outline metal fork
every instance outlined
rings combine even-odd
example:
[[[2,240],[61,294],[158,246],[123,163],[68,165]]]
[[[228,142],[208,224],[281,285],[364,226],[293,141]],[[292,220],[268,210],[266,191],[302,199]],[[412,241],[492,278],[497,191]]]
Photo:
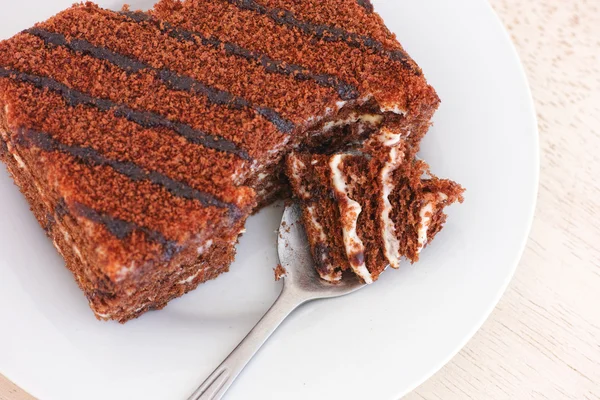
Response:
[[[303,304],[313,300],[337,297],[349,294],[363,288],[364,284],[354,277],[344,278],[340,283],[332,284],[320,279],[315,269],[304,229],[301,223],[301,208],[295,204],[286,207],[279,230],[278,249],[280,263],[286,270],[282,292],[274,304],[256,325],[230,354],[187,400],[216,400],[221,399],[237,377],[252,358],[266,341],[291,312]]]

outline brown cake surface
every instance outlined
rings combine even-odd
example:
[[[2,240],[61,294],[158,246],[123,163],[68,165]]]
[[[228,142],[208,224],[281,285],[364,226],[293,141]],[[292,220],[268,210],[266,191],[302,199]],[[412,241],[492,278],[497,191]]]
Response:
[[[366,144],[361,151],[330,154],[293,153],[287,159],[287,172],[295,195],[303,206],[303,220],[317,269],[322,278],[329,281],[340,281],[343,271],[350,270],[367,283],[373,283],[388,266],[398,269],[402,256],[412,262],[418,261],[419,253],[441,230],[446,220],[445,207],[463,199],[463,187],[449,180],[438,178],[430,173],[426,163],[415,159],[409,145],[402,139],[403,135],[384,128]]]
[[[149,309],[162,307],[172,298],[227,270],[234,254],[234,247],[248,215],[259,205],[266,204],[287,188],[283,175],[285,155],[299,149],[330,152],[366,141],[381,126],[414,125],[410,147],[415,149],[439,101],[417,65],[408,56],[367,1],[201,0],[176,1],[162,0],[149,13],[104,10],[91,3],[77,5],[0,44],[0,153],[10,172],[32,206],[32,210],[65,259],[98,318],[126,321]]]

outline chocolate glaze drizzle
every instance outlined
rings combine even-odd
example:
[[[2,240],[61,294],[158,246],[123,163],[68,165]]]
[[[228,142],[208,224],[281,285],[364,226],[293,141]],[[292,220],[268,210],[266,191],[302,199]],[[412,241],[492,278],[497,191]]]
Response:
[[[1,138],[0,139],[0,154],[4,153],[8,153],[8,147],[6,142]]]
[[[169,259],[178,252],[182,248],[174,241],[169,240],[161,233],[136,224],[132,222],[122,220],[100,212],[81,203],[74,203],[72,207],[73,211],[80,216],[98,224],[102,225],[114,236],[120,240],[124,239],[135,231],[141,231],[147,236],[149,240],[161,244],[164,249],[164,257]]]
[[[45,223],[44,231],[48,234],[50,234],[52,232],[56,222],[56,220],[53,214],[48,212],[49,213],[46,213],[45,219],[46,225]]]
[[[174,241],[168,240],[162,233],[138,225],[132,222],[121,220],[99,212],[92,208],[79,203],[74,203],[73,208],[76,214],[91,221],[104,226],[111,234],[120,240],[122,240],[136,230],[144,233],[150,241],[158,243],[163,246],[164,250],[163,256],[168,260],[182,248]],[[47,212],[46,219],[47,224],[45,231],[50,235],[55,227],[57,220],[62,220],[64,216],[69,215],[70,212],[64,198],[60,198],[55,207],[54,214]]]
[[[128,72],[138,72],[142,70],[152,71],[172,89],[191,92],[203,95],[211,102],[218,105],[228,106],[235,109],[249,108],[254,110],[276,126],[278,130],[287,133],[291,133],[295,127],[293,123],[287,120],[274,110],[266,107],[254,105],[247,100],[233,95],[228,92],[208,86],[195,79],[164,69],[157,69],[140,61],[92,44],[84,40],[78,39],[69,40],[62,34],[47,31],[40,28],[33,28],[24,31],[41,39],[47,44],[65,47],[73,51],[89,55],[100,60],[106,61]],[[228,142],[221,138],[221,142]]]
[[[237,219],[241,214],[236,205],[222,201],[208,193],[197,190],[182,182],[174,180],[161,173],[154,171],[147,171],[131,162],[114,160],[106,157],[90,147],[68,146],[58,141],[46,133],[23,129],[19,131],[17,139],[20,144],[26,146],[33,146],[47,152],[58,151],[69,154],[87,164],[93,166],[109,166],[119,173],[127,177],[133,181],[148,181],[164,188],[169,191],[172,195],[186,199],[199,201],[203,206],[208,207],[227,208],[231,213],[233,218]]]
[[[44,229],[47,233],[51,233],[54,229],[54,225],[56,225],[56,220],[63,217],[69,213],[66,207],[65,200],[61,198],[58,202],[54,208],[54,213],[48,212],[46,214],[46,226]]]
[[[54,208],[54,213],[48,212],[46,215],[46,224],[45,231],[49,234],[53,229],[57,220],[61,220],[64,216],[68,214],[68,209],[65,202],[63,198],[60,198]]]
[[[55,206],[54,212],[54,216],[58,219],[62,219],[63,217],[69,213],[68,208],[64,199],[62,197],[57,203]]]
[[[291,133],[295,127],[293,123],[285,119],[277,112],[270,108],[259,106],[254,106],[246,100],[242,98],[236,97],[226,92],[209,87],[191,78],[179,75],[167,70],[160,70],[157,75],[171,87],[178,90],[188,91],[205,95],[215,104],[229,106],[235,109],[248,108],[254,109],[257,113],[265,118],[275,125],[281,132],[287,133]]]
[[[217,136],[207,134],[186,124],[171,120],[152,112],[135,110],[107,99],[96,98],[70,88],[65,85],[50,78],[30,74],[18,71],[5,69],[0,67],[0,77],[7,77],[23,83],[29,83],[39,89],[46,89],[61,95],[70,106],[84,105],[94,107],[104,112],[112,112],[117,117],[124,118],[145,128],[152,128],[163,127],[174,131],[186,138],[189,142],[217,150],[234,154],[245,160],[251,160],[249,154],[234,143]]]
[[[76,39],[68,40],[64,35],[57,33],[47,31],[40,28],[35,27],[24,31],[41,39],[47,44],[66,47],[74,51],[90,55],[95,58],[107,61],[127,71],[136,72],[149,68],[149,66],[139,61],[111,51],[107,49],[95,46],[84,40]]]
[[[331,25],[315,24],[297,19],[292,12],[282,9],[270,9],[258,3],[254,0],[225,0],[229,3],[236,6],[241,9],[252,11],[259,14],[267,16],[279,24],[298,29],[308,35],[314,36],[321,40],[329,42],[345,42],[350,46],[359,48],[364,47],[372,50],[393,60],[401,63],[405,67],[410,69],[417,75],[421,75],[421,71],[412,63],[408,55],[402,50],[387,50],[382,43],[368,36],[356,34]]]
[[[265,70],[269,72],[293,77],[299,80],[311,80],[321,86],[335,89],[342,100],[352,100],[358,98],[360,94],[357,88],[333,75],[315,73],[302,66],[295,64],[288,64],[271,58],[262,53],[246,49],[234,43],[228,42],[224,42],[214,37],[207,37],[198,32],[193,32],[176,27],[167,22],[157,20],[145,13],[141,12],[136,12],[126,11],[121,13],[137,23],[146,22],[153,24],[164,33],[174,38],[185,41],[192,42],[200,40],[203,45],[212,47],[219,50],[224,50],[227,54],[254,61],[262,66]]]
[[[365,255],[363,251],[359,251],[348,255],[348,259],[351,265],[355,266],[359,266],[365,263]]]
[[[368,13],[372,13],[374,10],[373,6],[370,0],[357,0],[357,3],[364,8],[367,12]]]

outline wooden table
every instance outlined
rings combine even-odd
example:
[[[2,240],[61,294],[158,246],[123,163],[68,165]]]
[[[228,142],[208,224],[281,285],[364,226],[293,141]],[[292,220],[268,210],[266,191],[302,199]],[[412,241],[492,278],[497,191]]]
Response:
[[[527,70],[538,112],[542,152],[541,183],[537,213],[528,246],[511,286],[488,321],[469,343],[448,365],[406,398],[410,400],[427,399],[600,399],[600,216],[600,46],[600,1],[593,0],[490,0],[511,33]],[[31,400],[29,396],[0,375],[0,400]]]

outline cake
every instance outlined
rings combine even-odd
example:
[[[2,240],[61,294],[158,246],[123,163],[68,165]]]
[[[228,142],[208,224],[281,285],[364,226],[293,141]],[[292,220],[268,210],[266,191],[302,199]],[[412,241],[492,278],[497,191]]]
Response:
[[[440,100],[417,66],[366,0],[293,1],[289,0],[162,0],[149,12],[104,10],[91,3],[78,4],[0,44],[0,154],[34,214],[64,258],[97,318],[125,322],[149,310],[164,307],[167,302],[228,270],[247,216],[288,191],[284,174],[285,158],[291,151],[333,151],[352,147],[374,135],[380,127],[414,126],[406,139],[415,150]]]
[[[406,135],[382,128],[378,136],[374,136],[360,151],[340,152],[329,154],[291,153],[287,161],[287,172],[295,195],[301,203],[303,214],[303,221],[317,270],[322,279],[332,282],[341,280],[345,271],[352,272],[366,283],[373,283],[388,266],[398,269],[402,257],[414,263],[419,260],[419,254],[441,230],[446,219],[445,208],[454,203],[463,201],[463,188],[455,182],[434,176],[425,162],[414,157],[414,149],[402,138]]]
[[[286,269],[280,264],[278,264],[274,269],[275,280],[278,281],[279,281],[285,277],[287,273]]]

